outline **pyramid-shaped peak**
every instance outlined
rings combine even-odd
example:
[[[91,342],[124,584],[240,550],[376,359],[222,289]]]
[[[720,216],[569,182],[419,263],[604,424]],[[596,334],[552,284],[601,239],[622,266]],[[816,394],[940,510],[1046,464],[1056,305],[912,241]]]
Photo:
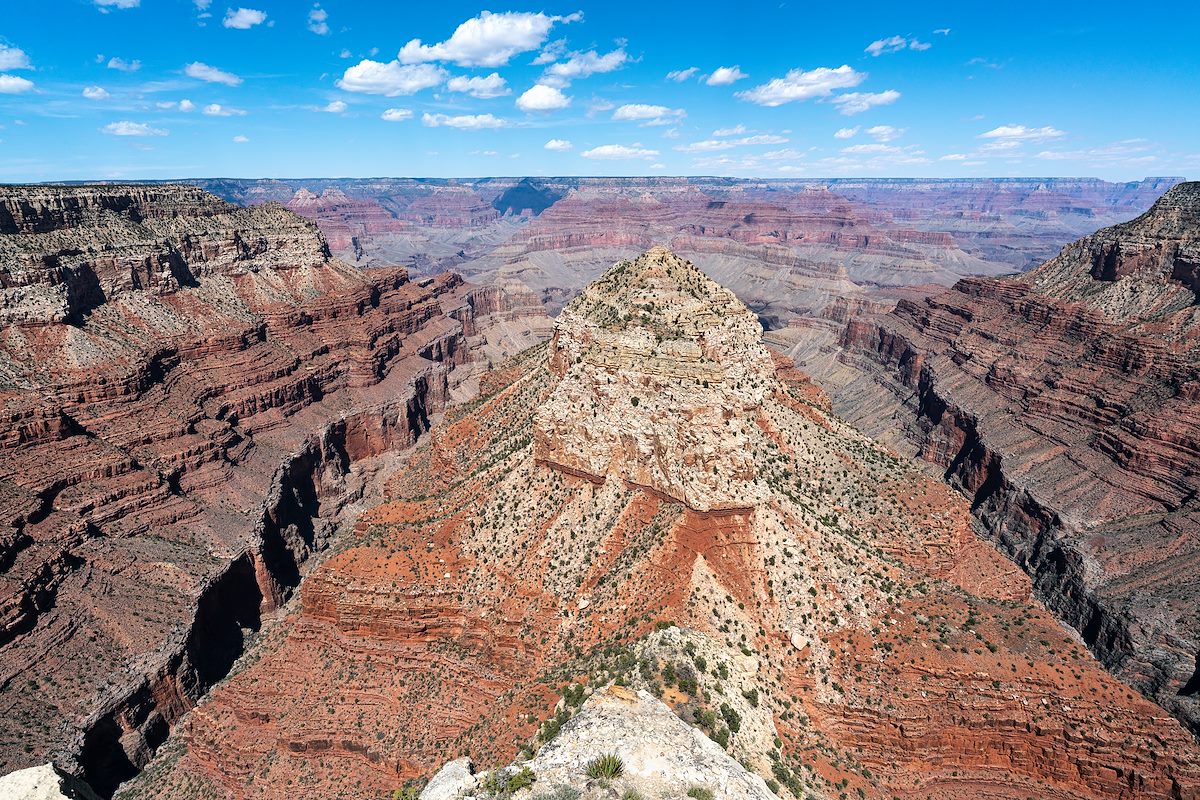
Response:
[[[670,338],[692,338],[721,319],[733,315],[751,321],[746,333],[755,340],[763,333],[752,312],[729,290],[710,278],[692,263],[662,246],[655,246],[635,259],[620,261],[604,273],[565,308],[569,316],[583,317],[602,327],[618,329],[643,327]]]

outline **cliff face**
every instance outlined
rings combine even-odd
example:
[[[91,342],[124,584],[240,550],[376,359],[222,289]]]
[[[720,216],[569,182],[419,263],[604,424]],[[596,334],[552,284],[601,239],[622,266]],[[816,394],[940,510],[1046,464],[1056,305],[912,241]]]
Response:
[[[538,751],[529,763],[534,795],[580,780],[581,764],[612,746],[647,787],[684,793],[695,784],[725,800],[754,796],[768,780],[782,797],[1023,798],[1184,798],[1200,791],[1200,749],[1176,721],[1114,679],[1030,596],[1028,578],[973,533],[969,506],[959,495],[832,416],[822,393],[784,361],[768,369],[748,310],[687,262],[658,249],[610,270],[563,313],[551,343],[531,350],[487,375],[478,401],[450,410],[388,483],[388,500],[358,518],[357,540],[320,565],[302,585],[300,603],[243,668],[193,711],[172,750],[122,791],[122,798],[285,798],[301,787],[318,797],[382,796],[466,753],[483,768],[508,764],[523,746]],[[652,723],[636,742],[586,736],[613,684],[649,692],[759,777],[693,763],[681,752],[652,767],[653,732],[675,737],[679,728]],[[470,784],[460,761],[443,783]],[[724,449],[732,430],[742,445],[735,454]],[[509,771],[478,779],[508,782]]]
[[[0,190],[0,263],[6,323],[0,335],[0,772],[53,760],[107,795],[146,763],[176,720],[228,670],[251,632],[287,598],[312,554],[328,546],[341,508],[360,499],[370,480],[355,465],[408,446],[424,431],[451,394],[450,371],[483,345],[483,316],[506,306],[490,289],[477,315],[472,290],[451,274],[412,282],[404,270],[358,271],[332,258],[316,227],[275,205],[240,210],[191,187],[15,188]]]
[[[1200,184],[1177,185],[1141,217],[1080,240],[1042,266],[1018,280],[963,280],[950,291],[921,302],[903,302],[877,324],[850,323],[845,332],[846,360],[870,375],[834,393],[838,410],[872,431],[899,421],[922,457],[944,469],[948,480],[969,495],[976,515],[1001,547],[1029,572],[1046,602],[1074,627],[1108,667],[1199,732],[1200,583],[1193,565],[1200,556],[1200,510],[1196,504],[1200,470],[1200,316],[1195,275],[1200,253]]]

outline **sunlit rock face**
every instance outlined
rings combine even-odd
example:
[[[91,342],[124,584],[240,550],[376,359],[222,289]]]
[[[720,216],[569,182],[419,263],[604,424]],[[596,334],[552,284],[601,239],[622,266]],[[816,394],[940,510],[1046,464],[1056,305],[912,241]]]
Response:
[[[656,247],[635,260],[619,262],[566,307],[558,318],[549,354],[550,370],[561,379],[549,401],[539,409],[535,423],[535,456],[540,460],[599,479],[616,478],[661,492],[700,511],[752,506],[754,467],[746,436],[766,393],[776,382],[772,359],[761,342],[762,330],[753,313],[730,292],[666,249]]]

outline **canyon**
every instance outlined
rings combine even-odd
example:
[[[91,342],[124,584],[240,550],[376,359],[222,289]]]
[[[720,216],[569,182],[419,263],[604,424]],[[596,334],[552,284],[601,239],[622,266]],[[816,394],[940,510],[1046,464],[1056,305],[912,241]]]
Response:
[[[1197,268],[1200,263],[1200,183],[1183,183],[1172,188],[1145,215],[1081,239],[1038,268],[1014,280],[969,279],[925,300],[903,301],[888,315],[850,321],[843,334],[842,371],[831,388],[838,412],[864,429],[929,462],[969,498],[986,534],[1028,572],[1045,602],[1079,631],[1098,657],[1117,675],[1157,701],[1200,735],[1200,595],[1194,567],[1200,554],[1200,522],[1196,502],[1200,444],[1196,437],[1200,344]]]
[[[630,766],[611,791],[637,791],[665,778],[677,795],[697,788],[723,800],[760,796],[757,785],[785,797],[1183,798],[1200,790],[1200,746],[1168,713],[1119,682],[1033,597],[1028,576],[973,532],[970,504],[946,484],[836,418],[825,394],[789,362],[766,349],[755,313],[692,264],[659,247],[632,260],[619,262],[563,308],[550,339],[481,376],[479,398],[450,408],[385,481],[384,501],[358,516],[352,536],[309,574],[287,612],[236,671],[189,714],[173,742],[118,794],[121,798],[418,796],[422,780],[459,755],[486,769],[474,778],[460,759],[422,797],[445,797],[447,783],[476,796],[609,796],[583,769],[607,747]],[[686,734],[667,722],[657,702],[709,743],[686,757],[670,745]],[[692,766],[649,778],[643,769],[669,749]],[[743,766],[740,772],[718,758],[718,748]]]
[[[1196,617],[1196,295],[1200,272],[1200,185],[1162,178],[1120,185],[1085,179],[747,181],[703,178],[208,180],[179,184],[7,187],[0,191],[0,486],[6,522],[0,543],[0,779],[133,798],[422,797],[598,797],[710,790],[715,797],[1188,798],[1200,794],[1200,617]],[[589,774],[592,759],[614,752],[625,774],[607,782]]]
[[[51,761],[107,796],[146,763],[174,724],[228,670],[255,629],[285,602],[312,558],[329,544],[341,513],[372,493],[375,462],[415,442],[456,392],[469,390],[476,359],[500,358],[539,339],[519,340],[521,310],[494,288],[470,286],[452,273],[412,280],[403,268],[364,272],[334,258],[317,227],[274,203],[241,209],[191,186],[6,188],[0,194],[0,404],[0,494],[4,511],[0,556],[0,770]]]

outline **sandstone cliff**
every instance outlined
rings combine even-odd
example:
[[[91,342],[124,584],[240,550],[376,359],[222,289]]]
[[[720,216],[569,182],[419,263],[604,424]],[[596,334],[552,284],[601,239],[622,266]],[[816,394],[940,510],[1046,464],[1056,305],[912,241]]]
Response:
[[[480,296],[451,273],[413,282],[401,268],[363,273],[333,258],[317,227],[274,204],[242,210],[192,187],[9,187],[0,190],[0,491],[0,773],[52,760],[107,795],[148,761],[171,727],[229,668],[261,621],[288,597],[312,555],[328,546],[340,511],[371,488],[364,461],[402,449],[422,434],[456,388],[450,371],[487,345],[485,322],[508,307],[492,288]]]
[[[692,265],[660,248],[611,269],[558,319],[554,342],[530,350],[484,377],[479,400],[451,409],[388,482],[389,500],[358,517],[356,540],[316,568],[301,586],[300,601],[240,670],[191,712],[176,742],[120,794],[123,798],[285,798],[301,790],[320,797],[373,797],[416,786],[454,756],[469,755],[479,766],[482,789],[542,794],[578,781],[585,747],[622,746],[600,735],[588,740],[589,715],[617,685],[650,693],[784,798],[1184,798],[1200,791],[1200,748],[1177,721],[1112,677],[1031,595],[1027,577],[973,533],[969,506],[958,494],[831,415],[825,395],[782,359],[768,370],[749,311]],[[632,751],[619,751],[636,773],[682,795],[693,778],[676,760],[656,771]],[[695,426],[670,417],[670,394]],[[730,429],[743,441],[737,454],[723,449]],[[724,427],[700,406],[716,402]],[[470,782],[460,761],[453,775]]]
[[[963,280],[950,291],[921,302],[904,302],[877,324],[851,322],[845,331],[846,360],[870,375],[835,392],[836,408],[869,431],[879,432],[900,422],[920,456],[944,470],[947,479],[969,496],[976,515],[996,542],[1031,575],[1041,597],[1072,625],[1108,667],[1200,732],[1200,587],[1195,566],[1200,555],[1200,438],[1196,433],[1200,417],[1200,309],[1196,277],[1200,256],[1200,183],[1176,185],[1143,216],[1080,240],[1028,275],[1014,280]]]

